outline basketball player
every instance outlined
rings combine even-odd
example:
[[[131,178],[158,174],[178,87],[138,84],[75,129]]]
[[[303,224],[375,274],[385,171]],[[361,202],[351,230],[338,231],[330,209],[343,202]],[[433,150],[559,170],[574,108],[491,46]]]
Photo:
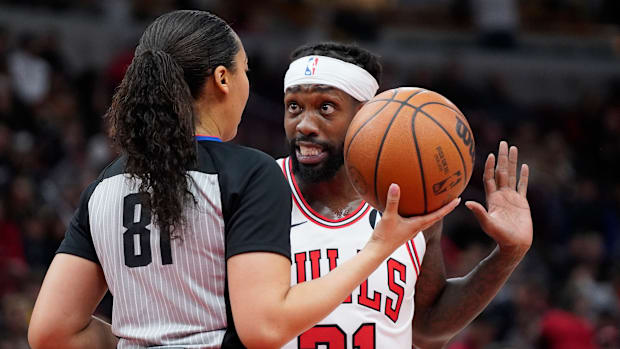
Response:
[[[320,348],[319,344],[332,348],[412,348],[441,348],[487,306],[528,250],[532,240],[532,223],[526,193],[529,168],[523,164],[517,184],[517,148],[500,142],[497,163],[492,153],[487,159],[484,172],[487,209],[475,202],[466,202],[467,206],[475,215],[484,231],[497,242],[497,248],[466,276],[447,280],[440,245],[442,222],[437,223],[400,247],[334,311],[315,326],[288,343],[285,348]],[[375,95],[379,85],[381,66],[373,54],[356,46],[332,43],[301,46],[292,53],[292,61],[284,79],[284,126],[290,146],[290,157],[278,160],[292,191],[291,247],[293,259],[291,269],[292,283],[300,284],[324,275],[356,254],[381,220],[381,215],[360,198],[348,180],[343,163],[343,147],[346,131],[354,115],[364,103]]]
[[[114,140],[123,152],[83,193],[80,204],[42,286],[30,321],[29,340],[33,348],[195,348],[278,348],[327,315],[389,255],[418,231],[438,221],[459,203],[456,199],[436,213],[410,219],[398,217],[399,187],[393,184],[388,195],[388,207],[383,219],[358,255],[326,277],[294,287],[290,284],[290,192],[278,167],[269,156],[254,150],[223,142],[234,138],[249,92],[246,54],[238,37],[226,23],[214,15],[199,11],[177,11],[162,16],[149,26],[141,38],[132,63],[115,95],[108,115]],[[90,316],[108,288],[114,296],[111,328]]]

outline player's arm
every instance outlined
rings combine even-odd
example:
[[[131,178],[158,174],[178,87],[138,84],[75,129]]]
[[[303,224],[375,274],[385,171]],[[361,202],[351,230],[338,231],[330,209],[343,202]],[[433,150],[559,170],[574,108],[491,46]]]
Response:
[[[273,348],[280,347],[305,330],[311,327],[331,312],[357,287],[399,246],[411,238],[411,232],[419,228],[424,229],[440,219],[458,204],[456,200],[429,215],[412,218],[403,218],[398,215],[399,188],[393,185],[388,196],[385,213],[366,246],[353,258],[339,266],[323,277],[290,287],[290,260],[278,254],[257,252],[238,254],[228,260],[228,278],[230,299],[234,322],[241,340],[248,348]]]
[[[33,349],[56,348],[70,349],[75,348],[116,348],[117,338],[113,336],[109,325],[92,317],[93,312],[107,290],[107,286],[102,269],[99,265],[87,259],[67,254],[59,253],[54,258],[47,273],[36,302],[29,325],[28,338],[30,345]]]
[[[516,175],[517,161],[517,147],[512,147],[509,152],[507,143],[501,142],[499,147],[497,168],[494,157],[491,153],[486,161],[483,180],[485,187],[488,211],[477,202],[466,202],[467,206],[474,214],[485,232],[497,242],[497,246],[491,254],[483,260],[466,276],[446,280],[446,276],[440,243],[441,237],[441,222],[424,232],[428,242],[419,280],[416,287],[415,300],[416,309],[413,326],[413,340],[415,345],[421,348],[440,348],[475,318],[490,302],[522,259],[532,244],[532,222],[526,195],[529,171],[526,165],[522,166],[518,184]]]
[[[429,238],[420,276],[416,286],[415,301],[415,315],[413,323],[413,341],[416,346],[424,349],[441,348],[455,335],[471,322],[488,304],[500,289],[519,262],[520,258],[501,253],[497,248],[486,258],[477,265],[470,273],[463,277],[446,279],[444,264],[440,243],[441,237],[440,224],[433,229],[424,232]]]

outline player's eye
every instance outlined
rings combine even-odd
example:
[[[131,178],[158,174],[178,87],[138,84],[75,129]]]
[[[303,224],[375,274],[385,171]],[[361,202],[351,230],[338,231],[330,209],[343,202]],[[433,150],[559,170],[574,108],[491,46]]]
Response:
[[[333,104],[329,103],[325,103],[321,105],[320,110],[321,108],[321,113],[325,115],[328,115],[334,112],[335,110],[335,108]]]
[[[287,107],[287,111],[290,113],[295,114],[299,113],[301,111],[301,107],[295,102],[289,102]]]

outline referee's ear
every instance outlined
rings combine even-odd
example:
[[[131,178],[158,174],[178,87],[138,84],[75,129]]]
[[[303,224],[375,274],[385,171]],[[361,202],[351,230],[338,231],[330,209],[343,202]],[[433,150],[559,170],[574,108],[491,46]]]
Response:
[[[230,87],[228,82],[230,73],[228,69],[224,66],[221,65],[216,67],[213,74],[214,84],[217,90],[224,94],[228,94],[230,90]]]

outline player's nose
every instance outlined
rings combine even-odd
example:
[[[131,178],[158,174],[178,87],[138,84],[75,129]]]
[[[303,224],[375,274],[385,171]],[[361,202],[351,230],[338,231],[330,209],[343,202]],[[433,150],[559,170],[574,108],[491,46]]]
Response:
[[[318,135],[319,130],[315,118],[311,113],[306,112],[300,115],[300,119],[296,126],[296,131],[306,136],[312,136]]]

